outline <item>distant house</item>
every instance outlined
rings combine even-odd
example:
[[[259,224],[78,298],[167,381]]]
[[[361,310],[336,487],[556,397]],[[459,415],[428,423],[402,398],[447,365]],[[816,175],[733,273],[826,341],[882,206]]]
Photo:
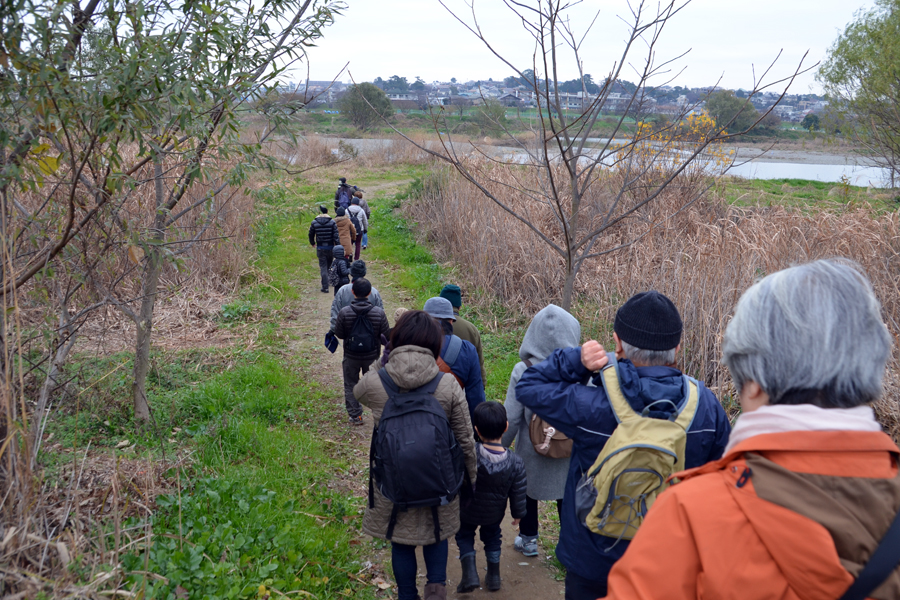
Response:
[[[509,107],[521,107],[524,103],[523,99],[519,97],[517,90],[516,93],[506,93],[498,97],[497,100],[503,105]]]
[[[415,101],[418,99],[418,95],[416,93],[402,92],[391,92],[386,94],[389,100],[394,101]]]

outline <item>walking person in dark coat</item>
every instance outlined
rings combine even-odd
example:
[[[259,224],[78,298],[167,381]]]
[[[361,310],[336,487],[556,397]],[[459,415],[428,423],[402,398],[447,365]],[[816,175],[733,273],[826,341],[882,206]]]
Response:
[[[339,185],[334,196],[334,203],[335,209],[342,207],[346,209],[349,205],[350,199],[353,195],[354,191],[353,186],[347,185],[345,176],[344,177],[339,178]]]
[[[319,206],[321,214],[312,221],[309,230],[309,243],[316,248],[321,278],[321,291],[326,294],[329,286],[328,277],[328,272],[332,264],[333,256],[333,247],[340,243],[337,226],[332,218],[327,214],[328,210],[326,206]]]
[[[525,515],[526,472],[524,464],[520,457],[505,449],[501,442],[501,437],[508,427],[504,406],[496,402],[484,402],[475,407],[473,423],[475,431],[483,441],[475,445],[478,464],[477,485],[471,502],[463,506],[460,517],[462,525],[456,535],[462,569],[462,577],[457,589],[458,594],[469,592],[481,585],[476,565],[475,538],[476,529],[480,528],[480,536],[484,546],[487,564],[485,587],[490,591],[500,590],[501,523],[505,515],[508,502],[515,527]]]
[[[350,283],[351,270],[350,272],[351,263],[344,253],[345,251],[344,246],[340,244],[333,247],[333,259],[335,262],[334,268],[336,269],[339,279],[338,284],[334,286],[334,295],[336,296],[342,287]]]
[[[423,310],[437,320],[441,325],[444,336],[444,341],[441,351],[440,357],[450,367],[450,371],[458,380],[465,393],[471,417],[476,406],[485,401],[485,392],[476,350],[470,342],[461,339],[458,348],[458,355],[454,358],[449,355],[450,345],[454,338],[460,339],[453,334],[453,322],[456,318],[450,302],[444,298],[434,297],[426,301]]]
[[[333,333],[338,315],[343,308],[350,305],[354,299],[352,291],[352,283],[358,279],[366,277],[367,273],[367,268],[364,260],[356,260],[350,266],[350,283],[346,284],[339,288],[332,303],[331,311],[330,326],[329,328]],[[374,305],[383,309],[384,307],[382,299],[377,289],[373,286],[368,300]]]
[[[353,394],[353,389],[360,379],[360,373],[365,374],[371,365],[381,355],[381,336],[387,333],[390,327],[383,309],[370,303],[368,298],[372,288],[367,279],[359,278],[353,284],[354,300],[351,305],[342,309],[339,313],[335,327],[335,337],[344,340],[344,354],[342,365],[344,383],[345,405],[352,425],[363,425],[362,408]],[[366,337],[371,334],[370,344],[366,345],[366,339],[362,340],[362,349],[357,349],[360,342],[353,334],[361,328],[356,326],[358,319],[367,319],[371,325],[371,332],[366,332]]]
[[[516,399],[574,442],[563,502],[557,557],[566,568],[565,600],[594,600],[606,596],[609,571],[625,552],[631,542],[594,533],[586,527],[576,513],[576,486],[582,475],[590,469],[618,424],[618,418],[604,389],[602,375],[595,373],[607,365],[610,359],[597,341],[589,340],[580,348],[558,348],[543,361],[525,370],[515,388]],[[671,399],[685,398],[687,386],[683,374],[674,366],[684,326],[675,306],[666,296],[654,291],[636,294],[618,309],[614,324],[616,367],[622,395],[634,411],[649,418],[672,419],[678,409]],[[730,433],[730,421],[715,396],[700,382],[692,380],[697,389],[696,413],[686,431],[686,444],[683,459],[686,468],[696,467],[721,457]],[[588,387],[589,380],[599,387]]]
[[[486,382],[486,375],[483,356],[481,338],[480,333],[476,327],[469,321],[460,317],[459,312],[462,305],[462,299],[461,290],[459,286],[452,284],[447,284],[442,289],[439,296],[446,299],[451,302],[455,318],[453,325],[453,334],[470,343],[474,346],[477,352],[481,372],[482,380]]]

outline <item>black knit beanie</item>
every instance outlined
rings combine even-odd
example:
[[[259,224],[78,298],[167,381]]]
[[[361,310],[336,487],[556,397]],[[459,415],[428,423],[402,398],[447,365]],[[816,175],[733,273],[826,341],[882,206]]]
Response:
[[[350,270],[351,278],[355,280],[362,277],[365,277],[367,273],[366,263],[360,259],[355,261],[351,265]]]
[[[672,349],[679,345],[683,328],[683,324],[677,309],[669,298],[653,290],[637,294],[620,307],[616,314],[614,325],[614,331],[621,340],[639,349],[662,351]]]

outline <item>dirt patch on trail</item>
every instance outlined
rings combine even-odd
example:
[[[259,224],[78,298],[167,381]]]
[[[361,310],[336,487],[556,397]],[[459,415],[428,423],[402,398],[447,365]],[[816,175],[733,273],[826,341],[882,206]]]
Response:
[[[367,490],[367,458],[373,424],[369,410],[364,411],[364,427],[350,426],[341,410],[344,405],[341,368],[342,352],[340,348],[332,355],[323,345],[324,335],[328,330],[333,293],[321,293],[319,280],[297,280],[295,284],[303,299],[296,319],[286,324],[298,337],[291,344],[291,351],[310,359],[310,375],[331,392],[332,410],[322,412],[330,414],[341,414],[343,418],[333,418],[319,429],[332,453],[348,463],[347,469],[336,476],[331,485],[360,497],[365,497]],[[480,588],[468,594],[457,594],[455,590],[461,576],[457,546],[450,540],[450,556],[447,567],[448,580],[447,585],[448,598],[490,598],[494,600],[518,600],[522,598],[557,598],[564,593],[563,582],[555,580],[545,555],[531,558],[524,557],[512,548],[516,533],[508,514],[502,525],[503,541],[501,563],[502,589],[496,593]],[[399,307],[414,308],[412,296],[388,283],[387,274],[395,266],[376,260],[368,259],[363,251],[362,257],[367,263],[367,277],[378,290],[383,300],[389,320],[393,323],[393,312]],[[390,557],[390,548],[386,547],[372,552],[366,559],[375,565],[384,565]],[[483,581],[486,568],[482,543],[477,541],[479,575]],[[384,192],[409,182],[394,182],[381,186],[368,186],[367,191],[378,190]],[[424,561],[419,549],[419,588],[425,585]],[[368,543],[369,537],[363,536],[358,542]],[[385,568],[386,576],[391,576],[390,570]],[[373,245],[378,243],[375,238],[370,240]]]

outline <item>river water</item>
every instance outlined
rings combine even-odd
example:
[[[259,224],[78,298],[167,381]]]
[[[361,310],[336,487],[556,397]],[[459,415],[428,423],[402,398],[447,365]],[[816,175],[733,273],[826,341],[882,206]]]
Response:
[[[728,171],[728,175],[742,177],[748,179],[776,179],[789,178],[820,181],[825,182],[840,182],[844,176],[849,180],[850,185],[868,187],[885,187],[889,185],[888,175],[884,169],[873,166],[854,164],[830,164],[775,162],[769,162],[756,159],[734,166]]]
[[[826,154],[813,151],[786,151],[772,150],[765,153],[751,149],[739,149],[735,163],[728,171],[728,175],[751,179],[800,179],[827,182],[840,182],[845,176],[851,185],[867,187],[885,187],[889,185],[888,173],[864,158],[850,155]],[[390,139],[348,139],[343,141],[353,144],[360,152],[391,146],[395,141]],[[484,146],[478,145],[495,156],[514,161],[525,156],[521,149],[510,147]],[[456,148],[464,152],[472,147],[468,143],[455,143]],[[606,139],[592,138],[588,142],[605,143]],[[439,151],[439,143],[429,142],[429,146]],[[613,140],[620,143],[627,140]]]

